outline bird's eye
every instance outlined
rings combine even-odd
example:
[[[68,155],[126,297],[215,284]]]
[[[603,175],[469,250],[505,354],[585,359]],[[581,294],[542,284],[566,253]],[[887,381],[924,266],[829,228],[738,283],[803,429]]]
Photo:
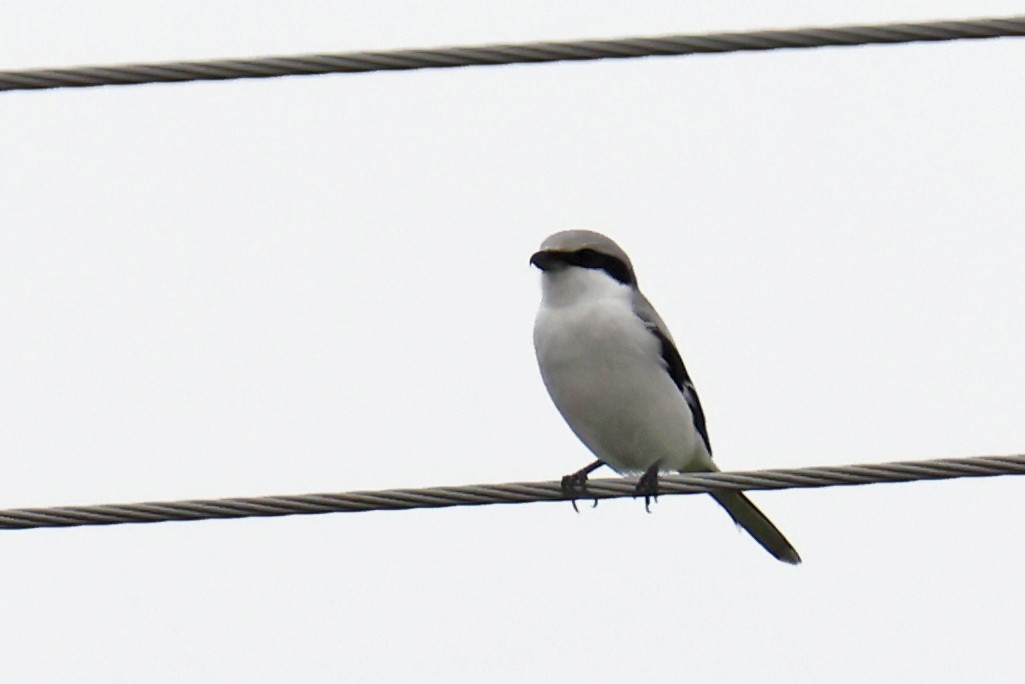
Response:
[[[634,280],[629,268],[624,262],[614,256],[602,253],[592,249],[587,248],[579,250],[573,254],[573,263],[584,268],[595,269],[600,269],[619,282],[625,284],[632,284]]]

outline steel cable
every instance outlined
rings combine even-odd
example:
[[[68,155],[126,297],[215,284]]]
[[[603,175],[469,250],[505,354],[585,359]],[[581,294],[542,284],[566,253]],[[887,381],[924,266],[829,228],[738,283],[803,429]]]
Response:
[[[273,516],[507,504],[567,500],[559,482],[549,481],[318,494],[84,506],[70,506],[0,510],[0,529],[19,529]],[[1014,455],[787,469],[666,475],[660,476],[660,488],[663,495],[704,493],[724,489],[747,490],[771,490],[841,486],[1025,474],[1025,455]],[[609,499],[633,496],[637,480],[627,478],[588,480],[586,499]]]
[[[264,78],[292,75],[366,72],[627,58],[836,46],[906,43],[1025,36],[1025,16],[1004,18],[832,27],[629,38],[614,40],[588,40],[461,47],[285,56],[239,59],[0,71],[0,91],[28,90],[171,82]]]

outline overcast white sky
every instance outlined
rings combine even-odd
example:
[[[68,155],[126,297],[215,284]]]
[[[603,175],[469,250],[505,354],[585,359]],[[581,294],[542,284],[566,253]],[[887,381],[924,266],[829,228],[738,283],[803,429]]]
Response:
[[[530,334],[540,288],[527,258],[547,233],[573,226],[605,231],[631,252],[641,285],[670,325],[700,392],[719,466],[742,469],[1022,452],[1025,448],[1025,234],[1025,39],[956,43],[0,94],[0,508],[554,479],[590,460],[551,405],[536,371]],[[568,503],[0,533],[0,682],[363,681],[826,681],[1017,682],[1023,679],[1025,479],[1002,479],[753,494],[806,559],[797,569],[773,561],[706,497],[666,497],[649,516],[634,500],[613,501],[575,516]],[[0,69],[985,16],[1022,14],[1016,2],[518,2],[35,2],[6,2],[0,28]]]

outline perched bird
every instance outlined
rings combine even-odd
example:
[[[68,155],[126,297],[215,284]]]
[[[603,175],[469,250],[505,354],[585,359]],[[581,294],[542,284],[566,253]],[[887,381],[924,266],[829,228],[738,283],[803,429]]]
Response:
[[[628,255],[611,239],[593,231],[571,230],[550,235],[529,261],[542,271],[542,299],[534,326],[534,344],[543,381],[553,401],[572,431],[599,460],[562,479],[564,493],[571,499],[586,492],[587,474],[605,464],[621,474],[642,474],[636,492],[647,499],[658,494],[658,471],[696,472],[715,471],[705,418],[695,389],[672,338],[661,318],[640,290]],[[801,562],[797,552],[778,529],[741,491],[721,490],[710,495],[775,558],[794,565]]]

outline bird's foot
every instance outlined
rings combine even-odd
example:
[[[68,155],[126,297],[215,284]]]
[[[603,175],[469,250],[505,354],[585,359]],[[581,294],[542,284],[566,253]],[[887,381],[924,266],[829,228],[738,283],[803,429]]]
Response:
[[[657,500],[659,493],[659,484],[658,480],[659,466],[657,463],[647,469],[640,478],[634,491],[634,497],[640,496],[644,497],[646,512],[651,513],[650,503],[653,499],[657,504]]]
[[[576,503],[576,499],[587,495],[587,483],[588,475],[603,464],[601,461],[597,461],[574,473],[564,476],[561,480],[561,489],[564,497],[570,500],[575,511],[580,513]],[[597,498],[594,499],[593,507],[597,506]]]
[[[577,506],[576,499],[583,495],[586,496],[587,490],[587,473],[581,472],[577,472],[572,474],[564,476],[561,480],[561,487],[564,497],[570,500],[574,510],[579,513],[579,510]],[[595,505],[597,504],[597,500],[595,500]]]

